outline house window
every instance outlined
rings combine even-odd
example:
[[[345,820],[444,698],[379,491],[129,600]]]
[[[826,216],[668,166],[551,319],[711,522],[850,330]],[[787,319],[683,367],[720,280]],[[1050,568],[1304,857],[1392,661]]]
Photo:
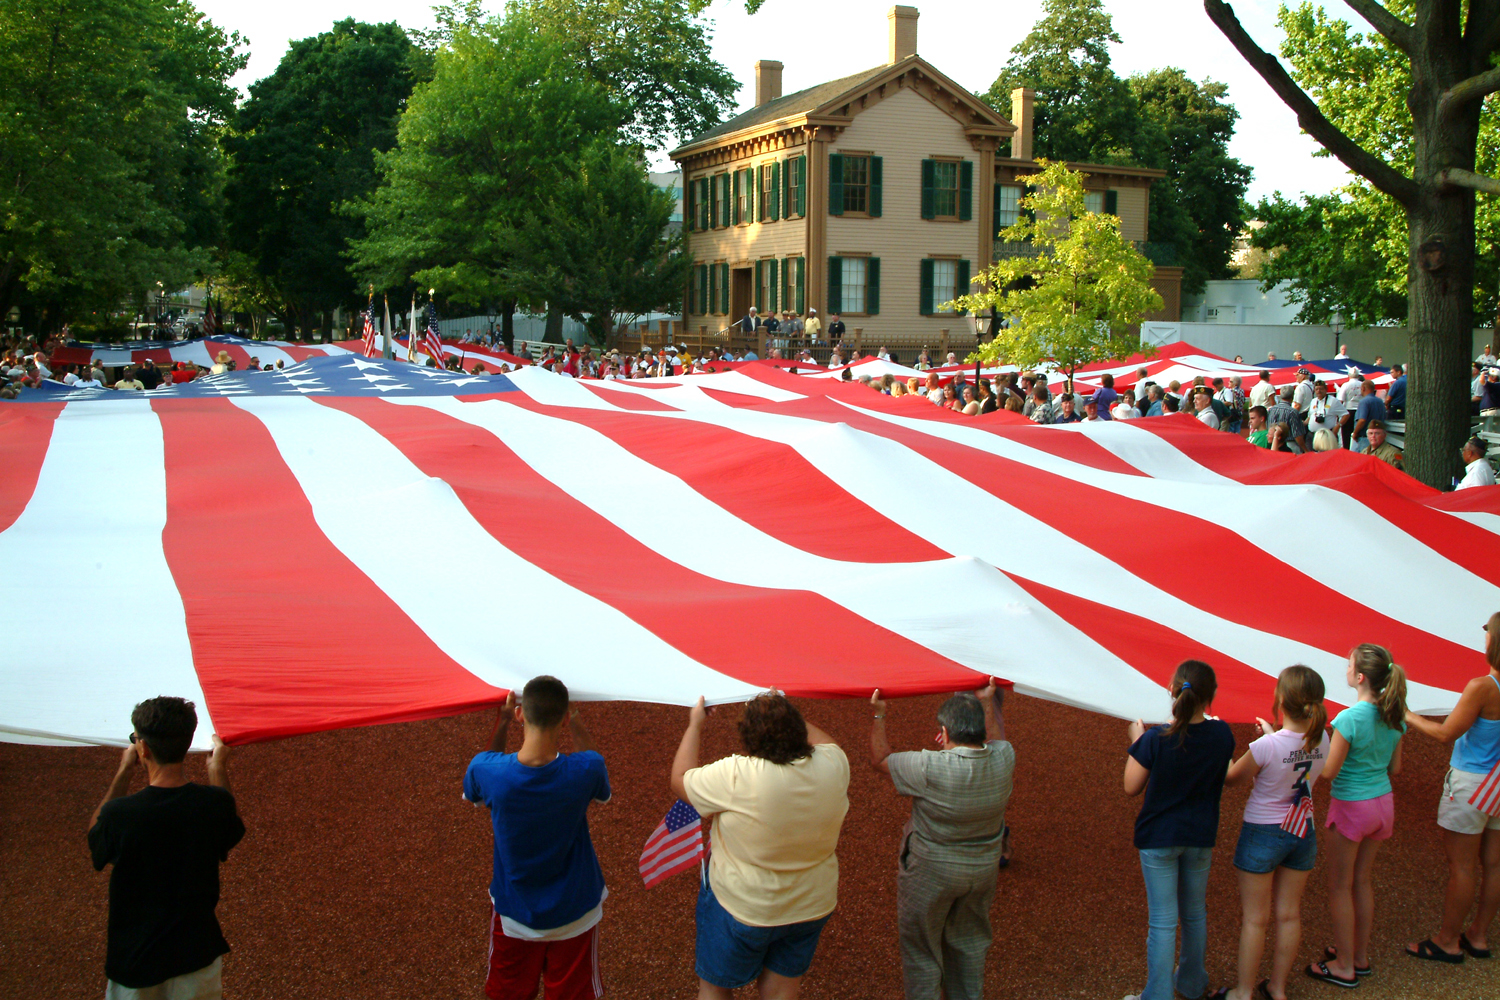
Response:
[[[721,228],[731,225],[730,199],[731,189],[730,177],[728,173],[720,173],[713,177],[716,209],[716,227]]]
[[[735,172],[735,214],[734,218],[736,224],[748,224],[751,220],[751,210],[754,204],[754,170],[747,168]]]
[[[771,163],[760,166],[760,182],[758,194],[758,206],[757,217],[758,221],[770,221],[778,217],[777,206],[779,195],[779,170],[777,164]]]
[[[957,283],[957,260],[938,259],[933,261],[933,299],[935,311],[950,312],[941,308],[942,304],[952,301],[958,296]]]
[[[957,218],[959,202],[959,163],[955,161],[940,161],[933,162],[933,213],[936,218]]]
[[[1085,193],[1085,208],[1087,212],[1094,213],[1103,213],[1105,210],[1105,191],[1089,191]]]
[[[866,156],[852,156],[844,155],[842,159],[843,165],[843,209],[845,213],[867,213],[869,208],[870,158]]]
[[[1022,196],[1022,188],[1009,185],[997,185],[996,215],[997,231],[1005,229],[1016,224],[1020,215],[1020,208],[1019,203]]]
[[[868,279],[868,259],[861,257],[843,257],[842,262],[842,300],[841,304],[843,312],[854,314],[862,314],[866,312]]]
[[[756,266],[757,290],[755,305],[760,312],[768,315],[776,313],[778,308],[779,290],[779,261],[773,258],[757,261]]]
[[[805,215],[805,189],[806,157],[800,156],[786,160],[784,171],[786,188],[785,209],[784,215],[788,218],[799,217]]]

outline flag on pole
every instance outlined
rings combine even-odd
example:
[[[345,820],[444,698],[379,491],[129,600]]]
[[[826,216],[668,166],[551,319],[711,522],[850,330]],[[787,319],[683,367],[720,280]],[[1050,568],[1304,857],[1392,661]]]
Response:
[[[406,361],[415,363],[418,340],[416,333],[417,313],[416,294],[413,297],[407,333],[407,352]]]
[[[218,331],[218,325],[212,303],[211,289],[205,299],[202,327],[204,337],[214,337]]]
[[[367,308],[364,312],[363,339],[363,353],[366,358],[375,356],[375,330],[373,318],[373,289],[367,303]]]
[[[1500,816],[1500,762],[1497,762],[1480,784],[1468,801],[1481,812],[1491,817]]]
[[[1313,812],[1313,800],[1311,795],[1303,792],[1299,789],[1298,795],[1288,810],[1280,829],[1299,837],[1307,836],[1314,821]]]
[[[678,798],[646,842],[639,864],[639,871],[647,888],[697,863],[705,855],[701,817],[691,805]]]
[[[423,341],[423,346],[438,368],[444,367],[445,355],[437,325],[435,302],[429,302],[427,327]]]

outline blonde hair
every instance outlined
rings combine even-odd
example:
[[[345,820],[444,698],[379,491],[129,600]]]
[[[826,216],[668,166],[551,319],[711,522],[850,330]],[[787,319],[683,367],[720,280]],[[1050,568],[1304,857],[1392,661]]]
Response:
[[[1376,705],[1383,720],[1389,728],[1398,729],[1403,725],[1406,711],[1405,701],[1407,684],[1404,670],[1392,661],[1390,653],[1383,647],[1372,643],[1362,643],[1354,648],[1351,653],[1357,673],[1362,674],[1371,691],[1376,694]]]
[[[1273,699],[1273,713],[1278,719],[1283,716],[1297,723],[1307,723],[1303,750],[1310,754],[1319,747],[1328,725],[1328,714],[1324,704],[1325,686],[1321,676],[1307,666],[1298,664],[1285,669],[1279,674]]]

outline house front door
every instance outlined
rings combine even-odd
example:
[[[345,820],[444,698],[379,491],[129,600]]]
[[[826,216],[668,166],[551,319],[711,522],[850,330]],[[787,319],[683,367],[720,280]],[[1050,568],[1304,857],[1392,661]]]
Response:
[[[735,268],[732,272],[730,313],[729,322],[733,324],[744,318],[753,304],[753,268]]]

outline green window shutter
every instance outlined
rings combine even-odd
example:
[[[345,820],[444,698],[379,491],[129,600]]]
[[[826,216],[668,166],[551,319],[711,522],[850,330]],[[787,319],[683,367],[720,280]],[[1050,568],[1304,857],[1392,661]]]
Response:
[[[1110,189],[1105,192],[1104,207],[1104,211],[1109,214],[1118,215],[1118,190]]]
[[[730,270],[727,262],[720,265],[720,312],[727,316],[730,310]]]
[[[995,182],[992,201],[992,236],[998,236],[998,233],[1004,228],[1001,224],[1001,193],[1002,185]]]
[[[967,260],[959,260],[956,266],[956,295],[961,296],[969,294],[970,288],[971,263]],[[964,310],[960,310],[959,315],[965,314]]]
[[[741,171],[733,171],[732,176],[732,185],[730,201],[730,224],[737,225],[741,222],[739,203],[741,184]]]
[[[880,258],[872,257],[867,260],[867,275],[865,312],[869,315],[878,315],[880,302]]]
[[[773,313],[778,310],[779,288],[778,261],[774,258],[765,262],[769,270],[766,284],[769,291],[770,298],[766,305],[769,310]]]
[[[935,162],[925,158],[921,163],[921,218],[926,219],[935,219],[934,200],[935,172]]]
[[[829,154],[829,214],[837,216],[842,216],[843,212],[844,190],[843,181],[843,156],[839,154]]]
[[[754,278],[755,286],[753,294],[753,303],[758,312],[764,312],[765,306],[763,293],[764,261],[756,260],[754,268]]]
[[[797,158],[798,186],[795,211],[799,217],[805,217],[806,213],[807,165],[807,156]]]
[[[919,301],[919,314],[924,315],[931,315],[934,311],[934,261],[930,259],[921,259],[920,264]]]
[[[770,206],[770,217],[773,222],[781,218],[781,175],[781,161],[774,161],[771,165],[771,189],[767,200]]]
[[[805,297],[806,280],[805,271],[806,262],[805,257],[797,257],[795,261],[795,312],[801,316],[805,311],[806,306]]]
[[[965,159],[960,163],[959,218],[962,221],[972,220],[973,186],[973,161]]]
[[[698,265],[698,298],[696,312],[701,315],[710,312],[709,291],[709,265]]]
[[[870,157],[869,173],[868,215],[873,218],[882,216],[883,198],[883,157],[874,156]]]
[[[842,257],[830,256],[828,260],[828,282],[826,312],[830,315],[842,312],[842,289],[841,285],[842,273]]]
[[[703,310],[703,314],[712,314],[716,300],[717,282],[717,264],[705,265],[706,274],[705,279],[705,288],[706,296]]]
[[[797,160],[793,158],[785,161],[785,177],[783,185],[784,201],[783,208],[783,217],[790,219],[797,213],[793,195],[794,185],[794,173]]]
[[[706,230],[710,228],[711,197],[709,193],[709,183],[708,178],[702,178],[698,181],[700,201],[698,208],[699,224],[700,228]]]
[[[710,188],[710,228],[717,228],[721,225],[719,195],[719,175],[715,174],[709,178]]]
[[[759,186],[758,169],[753,168],[746,168],[744,181],[746,193],[746,223],[759,222],[757,190]]]

